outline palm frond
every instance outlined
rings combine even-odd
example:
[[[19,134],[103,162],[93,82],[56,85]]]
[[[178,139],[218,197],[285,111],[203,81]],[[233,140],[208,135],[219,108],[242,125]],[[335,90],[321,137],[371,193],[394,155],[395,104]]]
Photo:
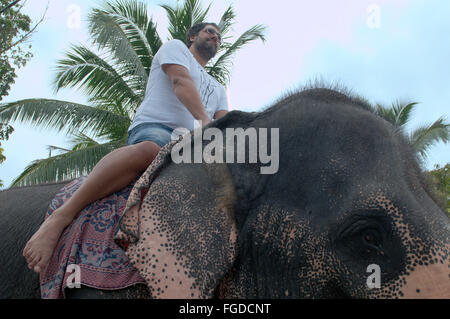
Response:
[[[0,122],[11,122],[18,121],[22,123],[31,124],[32,126],[46,129],[51,128],[59,131],[66,130],[69,132],[89,130],[100,134],[108,123],[125,123],[129,124],[130,119],[106,110],[80,104],[64,101],[48,99],[27,99],[0,105]]]
[[[450,124],[444,123],[444,118],[440,117],[440,118],[430,125],[426,125],[419,127],[412,132],[409,136],[410,141],[416,151],[425,159],[427,157],[430,147],[439,142],[448,143],[450,138]]]
[[[97,96],[90,99],[89,98],[89,102],[97,108],[100,109],[131,119],[132,118],[134,114],[134,109],[132,113],[128,108],[125,108],[123,103],[120,102],[122,101],[116,100],[111,100],[107,98],[101,96]]]
[[[260,39],[265,43],[265,37],[264,33],[266,29],[266,27],[262,25],[256,25],[245,31],[233,44],[228,44],[224,43],[221,49],[226,51],[211,63],[214,63],[211,65],[207,65],[206,69],[210,75],[217,79],[221,84],[225,85],[229,82],[230,69],[232,65],[232,61],[231,59],[235,53],[245,45],[255,40]]]
[[[131,124],[131,119],[133,118],[134,114],[127,109],[123,107],[123,104],[119,101],[115,101],[103,100],[100,98],[93,100],[90,101],[96,104],[96,108],[122,116],[128,119],[127,121],[106,122],[102,129],[96,132],[96,137],[101,138],[105,138],[108,140],[118,140],[128,136],[128,132],[129,127]]]
[[[234,10],[231,5],[226,9],[226,10],[222,16],[218,24],[220,32],[221,32],[223,38],[226,39],[226,35],[230,30],[234,20],[236,17]]]
[[[149,43],[152,53],[152,59],[147,61],[143,62],[143,64],[147,71],[147,74],[149,74],[152,60],[157,51],[159,50],[163,43],[158,33],[157,32],[157,24],[152,21],[154,20],[150,19],[146,29],[146,36],[145,34],[148,43]]]
[[[126,122],[124,121],[122,122],[111,122],[104,126],[103,130],[99,131],[96,135],[96,137],[105,139],[110,140],[115,140],[126,139],[128,135],[128,130],[130,126],[131,122],[131,121]]]
[[[406,104],[407,103],[401,103],[397,102],[397,103],[393,105],[394,115],[395,113],[396,119],[396,126],[400,127],[404,127],[408,124],[411,117],[412,112],[414,108],[418,103],[414,102]]]
[[[166,11],[169,23],[168,30],[170,35],[170,39],[177,39],[185,42],[187,32],[190,27],[198,23],[204,22],[209,11],[211,4],[204,10],[201,5],[201,1],[197,0],[185,0],[184,5],[180,6],[172,7],[168,5],[161,5]]]
[[[12,126],[5,123],[0,123],[0,140],[8,140],[10,135],[14,132],[14,128]]]
[[[417,102],[407,103],[403,103],[397,102],[392,104],[391,108],[384,107],[383,105],[377,104],[375,110],[376,114],[377,114],[392,124],[397,128],[402,129],[408,124],[411,117],[412,112],[414,108],[418,103]]]
[[[393,108],[388,108],[380,104],[377,104],[375,108],[375,110],[376,114],[385,120],[389,122],[393,125],[395,126],[396,120],[396,118],[393,110],[391,109]]]
[[[6,159],[6,157],[2,154],[4,150],[2,147],[0,147],[0,164],[4,162]],[[1,145],[1,142],[0,144]]]
[[[45,182],[69,180],[89,173],[100,159],[113,150],[125,144],[123,141],[110,142],[112,143],[94,145],[72,151],[45,159],[37,160],[33,162],[12,182],[11,187],[38,184]]]
[[[100,96],[105,99],[114,100],[118,100],[125,104],[138,105],[144,97],[135,92],[126,82],[124,78],[124,74],[119,74],[111,65],[84,46],[79,45],[77,46],[72,46],[72,52],[66,52],[66,58],[58,61],[56,69],[57,74],[54,83],[57,92],[60,88],[75,87],[81,87],[88,96]]]
[[[99,143],[92,138],[82,132],[78,132],[73,134],[71,139],[70,142],[72,145],[72,151],[81,150],[79,149],[87,148],[92,146],[99,145]]]
[[[149,32],[156,39],[153,44],[158,42],[159,37],[151,20],[149,22],[146,5],[144,3],[136,1],[115,1],[113,4],[106,4],[105,9],[93,9],[88,18],[89,22],[89,30],[94,42],[101,49],[107,49],[109,53],[113,55],[117,61],[123,64],[125,68],[129,70],[129,75],[139,77],[141,82],[146,83],[152,60],[155,52],[148,40]]]

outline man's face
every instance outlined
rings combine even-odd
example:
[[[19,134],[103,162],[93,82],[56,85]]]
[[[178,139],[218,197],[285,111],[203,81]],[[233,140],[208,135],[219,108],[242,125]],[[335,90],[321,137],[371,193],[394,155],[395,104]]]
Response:
[[[198,52],[207,60],[209,60],[214,57],[221,43],[221,36],[219,31],[214,26],[210,25],[206,25],[195,37],[193,44]]]

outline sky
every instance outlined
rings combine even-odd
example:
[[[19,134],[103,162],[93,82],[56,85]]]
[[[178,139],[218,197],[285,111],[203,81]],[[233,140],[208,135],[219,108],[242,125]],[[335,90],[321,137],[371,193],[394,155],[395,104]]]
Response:
[[[450,18],[450,1],[446,0],[277,0],[261,0],[257,1],[239,0],[213,0],[208,21],[217,21],[228,6],[232,5],[237,15],[232,34],[235,38],[255,24],[262,24],[267,27],[265,44],[259,41],[246,46],[235,55],[230,82],[227,88],[231,109],[246,111],[256,111],[268,106],[286,93],[318,79],[345,87],[352,92],[365,98],[372,103],[381,103],[389,106],[394,102],[419,102],[408,129],[431,123],[443,116],[450,122]],[[91,8],[100,6],[104,1],[98,0],[27,0],[23,11],[36,21],[41,17],[48,6],[44,21],[30,41],[34,55],[28,64],[17,72],[18,76],[7,97],[1,102],[9,102],[31,98],[50,98],[86,104],[87,100],[82,92],[71,89],[63,89],[56,93],[52,84],[56,62],[72,44],[82,43],[89,45],[86,19]],[[48,144],[68,148],[70,142],[63,133],[35,128],[28,125],[13,123],[15,130],[8,141],[2,141],[6,161],[0,165],[0,176],[6,187],[34,160],[49,157]],[[158,31],[163,39],[167,38],[165,12],[159,4],[177,4],[176,0],[148,0],[149,13],[158,24]],[[450,148],[448,144],[439,143],[431,149],[425,166],[431,170],[436,163],[441,166],[450,161]],[[210,1],[203,0],[203,5],[208,5]]]

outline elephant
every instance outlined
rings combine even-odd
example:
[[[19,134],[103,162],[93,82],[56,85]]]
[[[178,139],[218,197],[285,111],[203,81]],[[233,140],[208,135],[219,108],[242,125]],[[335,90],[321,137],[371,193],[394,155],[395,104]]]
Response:
[[[164,147],[153,163],[135,186],[120,224],[120,237],[128,240],[127,255],[148,284],[110,292],[83,287],[66,295],[75,298],[263,298],[267,299],[314,298],[450,298],[449,219],[437,205],[414,152],[404,136],[389,123],[375,114],[368,103],[347,93],[327,88],[308,88],[285,96],[263,111],[257,112],[234,111],[202,128],[201,133],[213,128],[215,133],[226,133],[229,128],[249,132],[250,127],[261,133],[257,150],[265,147],[259,142],[271,140],[257,161],[250,161],[252,154],[250,147],[239,149],[237,138],[227,145],[225,135],[221,146],[211,151],[212,136],[188,134]],[[38,297],[39,279],[27,269],[21,251],[26,241],[42,222],[44,210],[63,183],[12,189],[0,192],[1,229],[4,239],[0,244],[2,255],[0,290],[2,297]],[[199,135],[201,147],[210,151],[200,162],[183,161],[175,163],[174,156],[195,148]],[[269,167],[262,154],[279,154],[275,172],[262,173]],[[241,154],[244,161],[236,161]]]

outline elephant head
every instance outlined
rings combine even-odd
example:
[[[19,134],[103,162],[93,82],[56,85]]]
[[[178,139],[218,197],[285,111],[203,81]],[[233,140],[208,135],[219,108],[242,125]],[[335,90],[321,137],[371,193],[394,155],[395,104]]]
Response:
[[[369,111],[364,103],[338,92],[326,89],[310,89],[288,96],[263,112],[249,113],[234,111],[198,131],[166,146],[136,185],[129,200],[127,211],[121,222],[121,237],[130,241],[127,255],[146,280],[154,298],[297,298],[450,297],[449,276],[450,221],[431,198],[412,150],[403,137],[389,124]],[[264,149],[260,154],[279,154],[276,172],[262,173],[267,164],[261,155],[256,162],[248,160],[254,156],[249,127],[257,132],[257,152]],[[174,150],[180,155],[190,149],[179,147],[183,143],[194,150],[200,140],[203,151],[202,163],[173,163]],[[242,129],[247,133],[247,147],[240,149],[236,138],[228,145],[226,133],[229,128]],[[212,135],[223,140],[211,151]],[[239,155],[247,160],[238,163]]]

